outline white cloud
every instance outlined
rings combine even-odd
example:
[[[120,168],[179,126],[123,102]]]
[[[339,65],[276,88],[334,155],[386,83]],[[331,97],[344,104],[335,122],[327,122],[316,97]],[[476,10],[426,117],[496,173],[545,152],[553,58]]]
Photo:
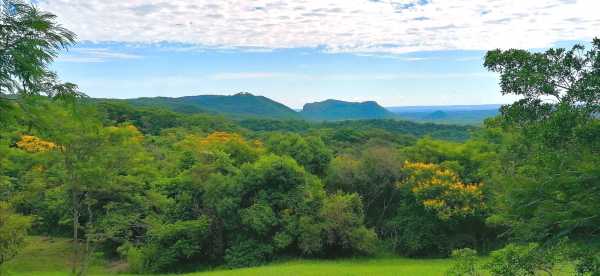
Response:
[[[600,0],[490,0],[484,1],[462,0],[280,0],[251,1],[247,0],[76,0],[42,0],[39,4],[42,8],[57,14],[63,25],[76,32],[81,40],[138,43],[170,42],[197,45],[208,48],[241,48],[265,50],[278,48],[319,47],[328,52],[377,53],[395,54],[418,51],[458,49],[483,50],[500,47],[537,48],[546,47],[559,40],[587,40],[599,34],[600,24]]]
[[[133,54],[118,52],[113,51],[106,48],[74,48],[68,53],[59,57],[57,61],[62,62],[89,63],[99,63],[104,62],[109,60],[132,59],[139,59],[143,56]]]

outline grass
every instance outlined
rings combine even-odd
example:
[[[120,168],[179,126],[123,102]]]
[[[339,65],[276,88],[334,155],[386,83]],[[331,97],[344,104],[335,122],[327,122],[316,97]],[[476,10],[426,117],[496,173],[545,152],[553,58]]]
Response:
[[[261,275],[267,276],[286,275],[310,276],[317,275],[329,276],[340,275],[348,276],[355,275],[421,275],[425,276],[432,275],[444,275],[444,273],[452,264],[450,260],[418,260],[399,258],[392,258],[362,259],[348,259],[336,261],[310,260],[301,260],[278,263],[260,267],[232,270],[225,270],[191,274],[196,276],[200,276]]]
[[[315,276],[321,275],[326,276],[381,275],[420,275],[424,276],[435,275],[444,275],[445,271],[452,265],[452,261],[448,259],[412,259],[390,256],[389,257],[365,258],[334,260],[293,260],[273,263],[265,266],[232,270],[224,270],[224,269],[186,274],[184,276],[248,276],[252,275],[269,276],[289,275],[300,276],[306,275]],[[68,239],[39,237],[30,237],[27,246],[18,257],[6,264],[3,270],[12,276],[27,276],[31,275],[42,276],[60,276],[69,275],[69,253],[71,249],[71,245]],[[104,261],[96,261],[90,268],[90,275],[126,275],[117,273],[119,264],[110,264]],[[566,271],[554,275],[573,275]]]
[[[8,275],[25,275],[48,276],[69,275],[70,270],[69,255],[72,248],[69,240],[62,238],[51,238],[34,236],[36,237],[29,237],[27,241],[27,245],[21,253],[17,257],[6,264],[3,270]],[[106,271],[103,264],[99,263],[94,263],[90,269],[90,273],[94,275],[106,275]]]

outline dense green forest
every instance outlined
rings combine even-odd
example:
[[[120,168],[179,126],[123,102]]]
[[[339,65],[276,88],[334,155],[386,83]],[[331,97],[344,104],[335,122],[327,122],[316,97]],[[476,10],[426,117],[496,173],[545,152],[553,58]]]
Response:
[[[198,271],[214,267],[232,268],[253,266],[288,257],[331,259],[352,256],[367,256],[383,252],[414,258],[453,257],[458,261],[448,275],[481,275],[472,260],[476,255],[490,255],[484,268],[493,275],[524,275],[551,274],[555,265],[570,263],[578,275],[600,275],[600,39],[593,40],[591,48],[553,49],[534,53],[523,50],[493,50],[486,54],[484,67],[499,74],[501,93],[521,96],[519,101],[501,108],[501,114],[487,121],[482,128],[416,123],[394,120],[373,120],[315,123],[294,120],[280,121],[252,118],[231,119],[204,113],[194,114],[115,101],[91,100],[73,84],[63,82],[48,67],[59,53],[75,43],[75,34],[55,23],[55,17],[21,1],[3,1],[0,26],[0,268],[20,253],[28,234],[72,238],[70,262],[73,275],[86,275],[94,258],[123,260],[131,273]]]

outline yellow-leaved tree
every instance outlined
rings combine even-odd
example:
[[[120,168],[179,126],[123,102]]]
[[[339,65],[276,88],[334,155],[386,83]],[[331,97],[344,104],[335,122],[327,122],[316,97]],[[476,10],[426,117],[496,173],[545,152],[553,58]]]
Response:
[[[408,187],[415,197],[426,209],[434,211],[439,218],[445,221],[459,217],[466,217],[474,215],[485,207],[484,202],[484,198],[482,190],[483,184],[477,183],[468,184],[462,182],[459,176],[451,170],[436,164],[413,162],[406,161],[403,167],[406,177],[403,181],[399,182],[397,186]]]

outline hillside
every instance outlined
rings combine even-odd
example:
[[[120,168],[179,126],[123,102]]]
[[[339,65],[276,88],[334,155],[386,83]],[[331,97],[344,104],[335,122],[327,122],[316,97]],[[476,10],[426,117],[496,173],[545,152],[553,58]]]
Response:
[[[300,119],[298,113],[284,105],[262,96],[256,96],[249,93],[239,93],[231,96],[221,95],[208,95],[190,96],[175,98],[162,97],[129,99],[125,101],[137,106],[156,107],[163,107],[177,112],[186,113],[213,113],[225,115],[235,118],[248,118],[291,119]]]
[[[306,104],[300,113],[302,117],[308,120],[327,121],[353,120],[370,119],[378,119],[395,118],[394,114],[373,101],[362,102],[358,103],[335,100],[327,100],[325,101]]]

